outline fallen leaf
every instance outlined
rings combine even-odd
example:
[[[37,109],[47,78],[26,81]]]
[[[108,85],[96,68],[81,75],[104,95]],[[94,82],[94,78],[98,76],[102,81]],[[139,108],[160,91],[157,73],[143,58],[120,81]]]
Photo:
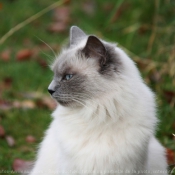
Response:
[[[30,100],[26,100],[22,102],[21,103],[21,107],[27,109],[34,109],[36,106],[34,102]]]
[[[4,4],[0,3],[0,11],[2,9],[3,5]]]
[[[103,2],[103,7],[102,7],[104,11],[111,12],[112,11],[114,7],[112,3],[110,2],[105,2],[104,4]]]
[[[26,171],[26,172],[30,170],[32,165],[32,163],[33,162],[24,160],[17,158],[13,161],[13,163],[12,167],[14,171],[19,172]]]
[[[13,107],[16,108],[32,109],[34,109],[36,106],[34,102],[35,101],[29,100],[25,100],[21,102],[22,101],[17,101],[17,100],[13,102]]]
[[[156,70],[154,70],[154,72],[153,70],[151,74],[150,72],[149,79],[152,81],[150,82],[157,83],[161,81],[161,76],[160,72],[159,72]]]
[[[11,136],[6,136],[6,140],[9,146],[12,147],[15,145],[15,141],[13,137]]]
[[[66,6],[62,7],[59,7],[54,9],[53,12],[53,18],[54,22],[49,25],[48,30],[48,31],[56,33],[65,32],[63,31],[67,30],[69,21],[70,21],[70,8]]]
[[[26,138],[26,142],[31,143],[37,142],[36,141],[36,140],[34,136],[30,135],[29,134]]]
[[[22,97],[30,99],[35,99],[42,98],[44,95],[40,92],[22,92],[24,93],[20,93]]]
[[[174,164],[175,162],[175,155],[174,151],[170,150],[172,149],[167,148],[166,151],[167,155],[166,153],[167,157],[168,164]]]
[[[4,137],[5,135],[5,131],[2,125],[0,125],[0,137]]]
[[[37,103],[38,107],[47,107],[49,109],[54,110],[56,108],[57,104],[55,101],[56,100],[54,100],[50,97],[46,97],[48,96],[44,97],[43,98],[38,100]]]
[[[175,99],[175,92],[171,91],[164,90],[163,92],[164,96],[168,103],[170,103],[174,100],[172,99]]]
[[[141,35],[146,33],[148,31],[148,27],[144,25],[141,25],[139,29],[138,28],[138,33]]]
[[[0,98],[0,109],[2,110],[6,110],[4,111],[11,109],[12,108],[12,104],[11,103],[4,100],[1,100]]]
[[[18,52],[16,56],[17,60],[20,61],[25,61],[30,59],[33,54],[33,51],[28,49],[24,49],[19,51]]]
[[[135,61],[136,62],[138,67],[140,68],[138,69],[145,70],[147,67],[148,63],[143,59],[140,59]]]
[[[58,33],[63,32],[67,29],[68,25],[62,22],[55,22],[49,25],[51,26],[48,27],[48,31],[55,33]]]
[[[23,41],[23,46],[27,47],[32,45],[31,39],[27,38],[26,37]]]
[[[48,68],[48,65],[46,61],[42,59],[38,59],[37,61],[41,67],[45,69],[46,68]]]
[[[61,6],[63,7],[58,7],[54,9],[53,14],[53,20],[58,22],[62,21],[60,22],[68,23],[70,20],[70,8],[67,6]]]
[[[11,50],[7,49],[8,50],[3,51],[0,55],[1,60],[5,61],[9,61],[10,59]]]
[[[13,81],[11,77],[5,77],[3,80],[4,87],[6,88],[10,88],[12,84]]]
[[[84,12],[88,15],[93,16],[95,12],[95,5],[96,5],[94,1],[90,0],[86,1],[84,1],[82,7]]]

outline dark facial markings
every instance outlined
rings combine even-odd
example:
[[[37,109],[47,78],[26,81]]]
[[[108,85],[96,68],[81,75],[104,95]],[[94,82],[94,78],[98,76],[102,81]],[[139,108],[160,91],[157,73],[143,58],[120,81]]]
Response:
[[[122,69],[122,65],[120,59],[113,48],[111,46],[105,45],[106,51],[106,60],[105,64],[100,66],[100,68],[99,73],[103,75],[108,77],[108,78],[114,74],[112,73],[116,73],[120,72],[120,69]]]
[[[56,82],[57,85],[55,87],[55,92],[53,96],[60,104],[64,106],[73,105],[73,103],[81,104],[87,97],[88,96],[84,94],[87,94],[86,89],[87,87],[86,82],[86,76],[77,73],[71,76],[68,74],[65,76],[68,77],[68,80],[62,79],[61,80]]]
[[[91,80],[90,74],[85,75],[80,71],[84,70],[74,68],[74,62],[67,59],[71,53],[68,47],[68,51],[65,55],[61,55],[60,60],[55,65],[54,72],[55,74],[54,79],[56,83],[55,90],[52,96],[63,106],[70,106],[76,104],[82,104],[88,99],[96,98],[95,94],[97,94],[97,98],[99,96],[101,88],[98,88],[98,79]],[[94,36],[90,36],[88,39],[86,44],[84,48],[77,50],[77,55],[78,59],[84,60],[84,58],[93,59],[95,60],[94,65],[95,63],[94,69],[103,77],[107,79],[115,78],[114,74],[119,73],[122,68],[122,64],[120,58],[116,52],[114,46],[110,44],[103,42]]]
[[[93,45],[93,47],[95,47],[99,44],[100,46],[97,49],[97,50],[94,48],[92,50],[92,45],[87,47],[87,43],[84,49],[78,51],[80,55],[82,54],[87,58],[91,58],[91,56],[92,56],[96,57],[92,59],[96,59],[99,65],[99,67],[98,72],[102,75],[106,76],[108,78],[112,77],[113,73],[119,73],[122,68],[122,65],[120,59],[117,54],[115,50],[111,45],[105,44],[102,43],[100,44],[99,42],[102,42],[100,41],[98,42],[95,42],[97,43]],[[96,52],[98,52],[96,55],[95,56],[95,52]],[[103,48],[101,45],[101,44],[102,44],[103,44]],[[101,48],[101,52],[99,51]],[[92,52],[94,53],[91,53]]]

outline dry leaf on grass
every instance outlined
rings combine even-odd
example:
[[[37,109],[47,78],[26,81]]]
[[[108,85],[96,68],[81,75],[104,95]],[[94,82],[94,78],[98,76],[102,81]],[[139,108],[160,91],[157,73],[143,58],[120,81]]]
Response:
[[[1,2],[0,5],[0,10],[3,8],[3,4]]]
[[[33,51],[28,49],[24,49],[19,51],[18,52],[16,56],[17,61],[25,61],[30,59],[33,54]]]
[[[53,20],[58,22],[59,21],[60,22],[61,21],[65,23],[68,23],[70,20],[70,8],[66,6],[61,6],[63,7],[58,7],[54,9],[53,14]]]
[[[5,77],[3,80],[4,87],[6,88],[10,88],[12,85],[13,79],[10,77]]]
[[[12,147],[15,145],[15,141],[13,137],[11,136],[6,136],[6,140],[9,146]]]
[[[56,100],[54,100],[50,97],[44,96],[46,97],[42,97],[44,98],[38,100],[37,103],[38,107],[44,108],[45,107],[46,107],[51,110],[54,110],[56,108],[57,104],[55,101]]]
[[[1,100],[0,98],[0,110],[4,110],[5,111],[11,109],[12,107],[11,103],[4,100]]]
[[[15,108],[31,109],[34,109],[36,107],[35,103],[31,100],[27,100],[20,102],[22,101],[16,101],[18,100],[14,101],[12,106]]]
[[[151,81],[151,82],[155,83],[159,83],[161,80],[161,73],[159,71],[155,70],[154,70],[150,73],[149,78]]]
[[[14,159],[12,167],[14,171],[19,172],[26,171],[26,172],[30,170],[32,166],[32,162],[31,161],[27,161],[22,159],[17,158],[15,159]]]
[[[7,49],[8,50],[3,51],[0,55],[1,60],[5,61],[9,61],[10,59],[11,50]]]
[[[96,11],[95,6],[96,5],[95,2],[92,0],[87,0],[89,1],[84,1],[82,5],[82,8],[84,12],[88,15],[93,16],[95,13],[95,9]]]
[[[38,63],[43,69],[48,68],[48,65],[46,61],[42,59],[38,59],[37,61]]]
[[[174,151],[170,150],[172,149],[167,148],[166,151],[167,155],[166,153],[167,157],[167,160],[169,165],[174,164],[175,162],[175,155]]]
[[[36,140],[34,136],[30,135],[29,134],[26,138],[26,142],[31,143],[37,142],[36,141]]]
[[[56,33],[64,32],[67,28],[67,24],[66,24],[62,22],[55,22],[49,25],[51,26],[48,27],[48,31]]]
[[[69,21],[70,21],[70,8],[66,6],[62,7],[59,7],[54,9],[53,14],[53,21],[55,21],[51,23],[48,28],[48,31],[56,33],[65,32],[63,31],[67,30]]]
[[[166,90],[164,90],[163,93],[166,100],[169,104],[173,101],[173,98],[175,101],[175,92]]]
[[[5,135],[5,131],[3,126],[1,124],[0,127],[0,137],[4,137]]]
[[[35,99],[42,98],[44,95],[40,92],[24,92],[19,94],[21,95],[21,96],[28,99]]]

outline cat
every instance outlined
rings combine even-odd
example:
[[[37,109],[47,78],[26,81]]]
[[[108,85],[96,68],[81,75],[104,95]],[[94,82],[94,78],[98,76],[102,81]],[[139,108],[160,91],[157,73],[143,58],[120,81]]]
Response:
[[[118,174],[122,175],[129,174],[167,174],[167,166],[164,148],[154,136],[158,120],[156,117],[156,111],[155,96],[142,79],[139,72],[134,63],[125,52],[114,44],[102,40],[93,35],[86,35],[81,29],[76,26],[72,26],[70,30],[70,36],[69,45],[62,50],[51,66],[54,73],[53,79],[48,88],[49,93],[58,103],[56,110],[52,113],[53,120],[40,146],[36,161],[33,169],[29,175],[36,175],[41,174],[45,175],[54,174],[74,174],[78,175],[87,174]]]

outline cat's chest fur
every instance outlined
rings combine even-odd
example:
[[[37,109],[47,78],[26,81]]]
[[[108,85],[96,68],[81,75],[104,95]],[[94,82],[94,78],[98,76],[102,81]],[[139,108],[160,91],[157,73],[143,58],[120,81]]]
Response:
[[[130,169],[130,167],[141,167],[144,165],[144,161],[135,161],[139,158],[138,154],[141,156],[145,156],[146,161],[146,149],[145,146],[147,141],[144,137],[143,143],[139,141],[142,139],[144,132],[139,132],[142,128],[142,126],[135,127],[130,123],[119,120],[115,123],[110,122],[108,123],[102,123],[99,125],[92,127],[93,123],[85,123],[84,119],[80,119],[74,120],[74,114],[68,116],[55,117],[50,129],[53,129],[54,136],[58,145],[59,153],[59,160],[58,165],[61,164],[61,166],[58,166],[59,171],[66,171],[77,170],[79,173],[81,170],[86,171],[104,171],[115,170],[117,171],[126,169]],[[59,110],[54,113],[54,116],[59,115]],[[135,162],[132,165],[132,160]],[[78,112],[77,115],[81,115]],[[130,133],[132,129],[132,134]]]

